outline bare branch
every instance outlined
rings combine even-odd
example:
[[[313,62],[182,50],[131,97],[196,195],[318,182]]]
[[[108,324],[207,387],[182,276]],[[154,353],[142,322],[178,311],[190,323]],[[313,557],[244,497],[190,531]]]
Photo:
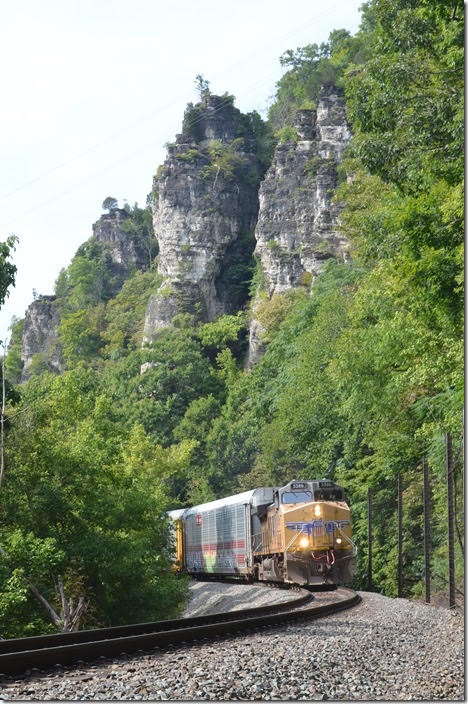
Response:
[[[62,620],[57,614],[48,601],[44,598],[33,584],[28,581],[28,586],[30,590],[34,596],[45,609],[50,619],[58,628],[62,628]]]
[[[72,621],[70,627],[70,631],[78,631],[79,625],[81,618],[86,612],[88,607],[88,603],[83,596],[80,596],[76,610],[73,616]]]

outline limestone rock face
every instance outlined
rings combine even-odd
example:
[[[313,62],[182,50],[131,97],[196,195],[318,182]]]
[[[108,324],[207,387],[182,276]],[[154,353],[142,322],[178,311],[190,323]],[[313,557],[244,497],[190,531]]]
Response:
[[[226,97],[210,95],[186,113],[183,134],[177,135],[175,144],[169,146],[166,160],[154,182],[154,231],[159,244],[158,273],[164,277],[160,290],[149,301],[145,323],[144,342],[148,343],[159,329],[168,325],[176,314],[187,312],[204,321],[211,321],[220,315],[237,311],[245,302],[255,240],[253,236],[258,210],[258,185],[260,177],[260,167],[255,151],[255,141],[243,116]]]
[[[257,241],[255,255],[260,262],[264,280],[264,293],[269,297],[312,281],[320,272],[325,261],[330,258],[347,259],[347,243],[337,228],[341,205],[331,202],[337,183],[337,167],[350,137],[346,120],[344,98],[333,88],[324,88],[320,93],[317,110],[302,110],[297,113],[295,125],[299,141],[279,144],[276,149],[272,164],[260,188],[259,198],[260,206],[255,235]],[[254,320],[251,325],[250,340],[249,365],[256,362],[260,352],[259,345],[260,323]]]
[[[145,271],[150,265],[150,260],[143,244],[129,226],[131,222],[131,216],[125,209],[114,208],[107,214],[103,214],[97,222],[92,225],[94,239],[103,245],[107,260],[106,264],[112,272],[114,284],[114,296],[133,269]]]
[[[250,369],[259,361],[265,352],[266,347],[262,339],[265,331],[259,320],[252,318],[249,329],[249,344],[247,356],[247,368]],[[259,299],[255,299],[253,307],[254,312],[259,302]]]
[[[295,127],[299,138],[297,143],[291,142],[278,145],[273,162],[260,189],[260,210],[255,235],[257,242],[255,254],[260,260],[269,296],[300,285],[303,274],[308,272],[315,276],[319,273],[326,258],[345,256],[346,242],[338,231],[337,227],[340,205],[330,203],[337,184],[337,166],[350,137],[346,122],[344,101],[337,94],[329,89],[320,95],[317,111],[303,110],[297,114]]]
[[[59,316],[54,304],[55,296],[41,296],[29,305],[25,315],[25,320],[22,338],[21,357],[23,364],[21,383],[27,381],[30,376],[30,368],[32,360],[35,355],[40,354],[44,366],[57,373],[61,373],[63,369],[58,342],[58,334]]]

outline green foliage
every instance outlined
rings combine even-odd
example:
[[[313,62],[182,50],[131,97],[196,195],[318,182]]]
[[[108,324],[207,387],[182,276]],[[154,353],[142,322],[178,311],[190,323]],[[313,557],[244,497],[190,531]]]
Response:
[[[275,139],[271,125],[263,120],[257,111],[252,111],[244,116],[245,125],[246,129],[252,133],[256,143],[256,154],[261,166],[261,172],[260,176],[262,177],[271,164],[275,146]]]
[[[231,115],[236,122],[237,137],[229,142],[218,140],[210,140],[207,154],[211,163],[202,168],[201,172],[204,178],[210,179],[215,177],[219,167],[229,177],[238,172],[242,172],[244,161],[235,151],[242,151],[245,137],[255,140],[256,152],[260,167],[259,171],[254,170],[249,174],[240,174],[247,178],[253,186],[258,186],[260,181],[271,162],[275,145],[275,141],[271,125],[263,120],[257,111],[244,114],[234,108]],[[202,100],[198,104],[189,103],[185,111],[182,128],[183,134],[191,136],[196,142],[201,142],[204,137],[204,125],[206,118],[206,102]],[[176,154],[176,158],[184,162],[195,163],[205,155],[206,149],[201,150],[191,148],[185,153]],[[217,110],[234,105],[234,96],[225,93],[221,98]],[[156,179],[160,176],[158,172]]]
[[[10,261],[12,254],[15,250],[15,246],[19,239],[14,235],[10,235],[4,242],[0,242],[0,306],[4,304],[5,299],[9,294],[8,289],[10,286],[15,284],[15,276],[18,268]]]
[[[463,84],[464,78],[463,59],[464,45],[463,22],[453,19],[453,7],[447,3],[424,3],[421,7],[405,1],[382,0],[373,4],[375,25],[369,44],[369,58],[362,70],[350,75],[346,88],[350,115],[356,134],[352,147],[365,166],[372,172],[410,192],[426,189],[433,178],[442,178],[452,184],[458,183],[463,176],[463,161],[460,157],[463,149]]]
[[[58,377],[47,375],[32,379],[24,388],[22,405],[11,430],[7,454],[8,469],[2,489],[2,516],[0,525],[2,585],[0,593],[1,635],[16,635],[49,630],[42,611],[23,585],[25,579],[30,581],[53,603],[56,577],[75,564],[83,576],[87,596],[93,602],[92,620],[84,623],[102,625],[161,618],[175,613],[183,592],[183,584],[174,580],[170,571],[167,528],[162,515],[167,506],[166,492],[173,474],[180,474],[187,465],[191,449],[189,443],[165,450],[150,442],[140,426],[126,427],[125,418],[117,414],[93,370],[81,368]]]
[[[136,251],[142,261],[146,263],[145,268],[150,269],[158,252],[158,244],[154,235],[152,209],[150,204],[144,208],[140,208],[136,202],[133,207],[126,204],[124,209],[129,213],[130,217],[123,221],[120,226],[122,231],[128,234],[135,246]]]
[[[199,328],[198,332],[201,342],[204,347],[212,347],[220,350],[224,348],[230,343],[237,342],[240,332],[245,326],[244,318],[241,311],[236,315],[226,315],[222,316],[213,322],[204,324]]]
[[[101,303],[109,299],[112,294],[112,288],[111,273],[104,249],[102,244],[93,237],[79,247],[69,266],[66,270],[62,269],[56,283],[56,306],[62,315]]]
[[[142,272],[137,272],[125,282],[120,292],[107,303],[105,314],[105,328],[102,333],[102,337],[106,344],[103,351],[106,356],[120,355],[124,350],[135,350],[139,348],[142,342],[144,318],[149,297],[158,290],[162,279],[153,270]]]
[[[345,71],[352,66],[359,65],[364,61],[367,52],[366,41],[364,33],[355,37],[351,37],[348,31],[342,29],[331,32],[328,42],[320,45],[312,44],[299,48],[295,51],[288,50],[280,58],[280,64],[288,69],[278,82],[275,100],[269,110],[269,120],[276,131],[293,124],[295,113],[300,109],[315,109],[321,87],[333,85],[341,88],[343,84]]]
[[[259,259],[254,259],[254,266],[255,266],[249,288],[249,296],[253,299],[257,294],[261,294],[265,286],[264,276],[263,269],[261,263]]]
[[[351,242],[352,265],[328,260],[317,278],[305,272],[298,290],[267,298],[261,265],[252,256],[254,242],[247,231],[227,257],[231,264],[220,271],[216,284],[232,305],[233,314],[197,327],[189,315],[176,316],[171,327],[160,331],[149,348],[140,349],[145,302],[161,283],[151,267],[155,252],[148,250],[148,271],[133,273],[118,294],[105,250],[93,238],[79,249],[71,265],[58,276],[56,290],[61,344],[70,370],[58,378],[47,373],[46,359],[35,359],[36,373],[8,403],[7,458],[0,519],[0,633],[8,637],[52,630],[27,585],[31,580],[52,603],[58,576],[63,576],[72,594],[83,588],[92,605],[85,627],[176,615],[186,585],[171,575],[165,510],[264,485],[282,484],[293,478],[330,477],[346,486],[352,509],[353,529],[358,548],[357,587],[366,585],[367,487],[374,489],[374,586],[383,593],[396,595],[396,475],[403,475],[405,596],[419,595],[421,588],[421,460],[426,456],[431,472],[433,577],[445,575],[446,545],[445,432],[454,437],[457,528],[463,536],[462,410],[463,406],[463,229],[464,201],[461,132],[463,27],[456,12],[442,1],[412,3],[408,0],[372,0],[364,6],[362,27],[354,38],[343,29],[331,33],[327,43],[286,52],[281,59],[287,71],[279,82],[268,125],[255,113],[239,117],[239,138],[228,144],[215,140],[206,151],[205,177],[259,181],[259,173],[246,174],[241,134],[254,134],[263,171],[270,163],[274,129],[290,140],[295,110],[314,107],[322,84],[345,90],[353,136],[336,199],[347,204],[341,215],[342,235]],[[258,295],[255,314],[265,330],[266,353],[249,374],[243,370],[246,330],[242,313],[249,283],[251,297]],[[130,236],[151,243],[151,212],[134,204],[126,225]],[[21,320],[14,324],[6,374],[14,382],[21,373],[19,351]],[[187,106],[183,131],[201,139],[202,104]],[[306,169],[314,178],[323,161],[311,160]],[[457,545],[456,574],[463,574],[463,553]],[[197,149],[180,156],[197,162]],[[174,295],[168,281],[159,294]],[[5,291],[15,273],[10,268]],[[12,243],[3,252],[7,261]]]
[[[179,500],[185,505],[191,505],[216,498],[210,483],[210,477],[207,468],[207,437],[213,422],[219,415],[222,404],[211,394],[205,397],[198,398],[191,402],[181,420],[174,431],[174,438],[178,441],[190,441],[193,447],[190,459],[190,465],[184,482],[180,482],[178,489]],[[200,471],[202,467],[205,471]]]
[[[5,374],[10,384],[17,384],[20,382],[23,368],[23,362],[21,358],[22,337],[24,326],[24,319],[13,318],[10,325],[11,335],[8,347],[8,353],[5,362]]]
[[[255,316],[262,326],[265,331],[263,339],[264,342],[270,342],[278,331],[282,322],[298,300],[302,298],[306,295],[302,290],[295,290],[291,289],[284,292],[275,294],[269,299],[264,299],[259,302],[255,312]]]
[[[220,384],[212,374],[209,361],[203,354],[201,346],[191,328],[162,329],[150,348],[131,353],[111,366],[106,374],[108,391],[113,395],[117,407],[127,411],[128,423],[140,422],[151,437],[162,445],[171,444],[173,431],[184,415],[189,404],[197,397],[220,392]],[[146,371],[141,376],[140,369],[143,362],[148,364]]]
[[[60,333],[59,338],[65,361],[69,369],[81,360],[90,360],[97,356],[103,344],[103,340],[101,335],[104,325],[104,306],[101,305],[91,309],[82,309],[68,315],[63,321],[60,327]]]
[[[194,140],[198,142],[203,139],[203,132],[201,122],[203,118],[203,104],[199,103],[195,105],[192,103],[188,103],[184,113],[182,128],[183,134],[192,136]]]
[[[118,208],[118,200],[113,197],[110,197],[110,196],[105,198],[102,204],[102,209],[106,210],[110,212],[115,209]]]
[[[195,81],[196,89],[200,99],[201,100],[207,97],[211,94],[209,86],[209,81],[204,78],[202,74],[197,74]]]
[[[190,149],[185,153],[180,153],[175,155],[177,159],[186,163],[194,163],[201,158],[203,158],[203,154],[199,150],[195,149]]]
[[[122,285],[122,273],[113,263],[107,246],[93,237],[80,246],[67,269],[62,269],[55,284],[56,306],[62,319],[69,314],[104,303],[116,295]],[[136,202],[133,207],[125,203],[125,209],[129,216],[121,222],[120,227],[132,241],[138,258],[146,270],[150,268],[158,251],[153,229],[151,207],[141,209]]]
[[[50,537],[44,538],[36,537],[33,532],[26,532],[18,528],[0,530],[1,547],[0,556],[0,630],[2,638],[11,638],[27,636],[38,632],[53,631],[49,624],[44,623],[40,612],[32,599],[29,584],[31,583],[53,602],[54,592],[54,585],[49,575],[59,572],[64,567],[65,555],[59,548],[56,540]]]
[[[304,165],[304,170],[309,178],[315,178],[319,171],[321,165],[324,161],[318,156],[314,156],[306,162],[305,167]]]
[[[243,176],[243,169],[246,163],[246,159],[237,152],[242,148],[244,142],[243,138],[238,138],[229,142],[223,142],[220,140],[210,140],[207,149],[209,164],[202,167],[199,172],[203,179],[216,181],[221,173],[225,179],[232,179],[238,176]]]
[[[274,134],[279,144],[284,143],[293,142],[297,144],[299,137],[296,129],[290,126],[286,125],[279,130]]]

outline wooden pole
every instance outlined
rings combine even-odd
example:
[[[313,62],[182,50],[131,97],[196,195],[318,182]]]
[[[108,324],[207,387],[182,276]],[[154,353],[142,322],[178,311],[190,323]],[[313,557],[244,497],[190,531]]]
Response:
[[[447,503],[448,535],[448,557],[449,579],[449,608],[455,608],[455,580],[454,557],[454,504],[453,457],[452,439],[450,433],[446,433],[446,464],[447,486]]]
[[[367,587],[368,591],[372,591],[372,491],[369,487],[368,490],[368,553],[367,581]]]
[[[403,594],[402,555],[402,478],[399,472],[397,479],[398,507],[398,597],[401,598]]]
[[[427,461],[423,457],[423,512],[424,534],[424,555],[425,577],[425,602],[430,604],[430,522],[430,501],[428,469]]]

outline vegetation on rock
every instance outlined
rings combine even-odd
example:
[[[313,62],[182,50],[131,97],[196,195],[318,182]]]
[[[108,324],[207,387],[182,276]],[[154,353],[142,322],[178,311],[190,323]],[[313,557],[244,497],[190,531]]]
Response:
[[[0,635],[4,638],[53,630],[31,591],[31,583],[53,604],[60,576],[69,595],[84,594],[89,605],[81,625],[92,626],[166,617],[177,612],[186,586],[171,575],[165,510],[259,486],[283,484],[292,479],[328,477],[346,486],[359,552],[356,586],[365,587],[367,525],[366,494],[372,487],[376,502],[374,536],[374,587],[387,595],[396,595],[396,475],[402,474],[404,486],[404,595],[419,595],[422,582],[422,457],[427,457],[431,470],[433,575],[444,573],[447,554],[444,534],[446,519],[444,436],[449,431],[454,438],[456,462],[457,528],[462,537],[463,281],[463,4],[438,0],[372,0],[364,5],[362,28],[354,37],[344,30],[333,31],[328,42],[284,53],[282,63],[287,70],[279,82],[267,125],[254,113],[250,118],[265,169],[271,156],[273,130],[290,136],[295,110],[314,107],[320,85],[332,82],[345,91],[352,136],[336,198],[347,203],[342,215],[342,231],[352,244],[352,263],[327,262],[314,282],[260,303],[259,316],[266,333],[266,353],[249,374],[244,369],[246,317],[242,312],[203,325],[184,314],[157,334],[149,348],[140,349],[146,299],[161,283],[153,267],[133,273],[116,295],[104,250],[93,238],[79,249],[71,265],[58,276],[56,292],[61,319],[60,340],[68,369],[60,376],[38,372],[10,398],[7,411],[7,458],[0,517]],[[208,169],[236,170],[237,156],[230,146],[212,143]],[[10,382],[18,382],[20,322],[16,321],[6,366]],[[198,140],[199,108],[188,106],[183,131]],[[148,235],[148,216],[134,211],[130,227]],[[3,298],[14,273],[8,260],[12,243],[6,244]],[[255,292],[263,280],[263,271],[243,270],[245,288],[253,274]],[[459,576],[463,570],[463,546],[460,539],[455,560]],[[200,81],[201,99],[208,99],[209,84]]]

